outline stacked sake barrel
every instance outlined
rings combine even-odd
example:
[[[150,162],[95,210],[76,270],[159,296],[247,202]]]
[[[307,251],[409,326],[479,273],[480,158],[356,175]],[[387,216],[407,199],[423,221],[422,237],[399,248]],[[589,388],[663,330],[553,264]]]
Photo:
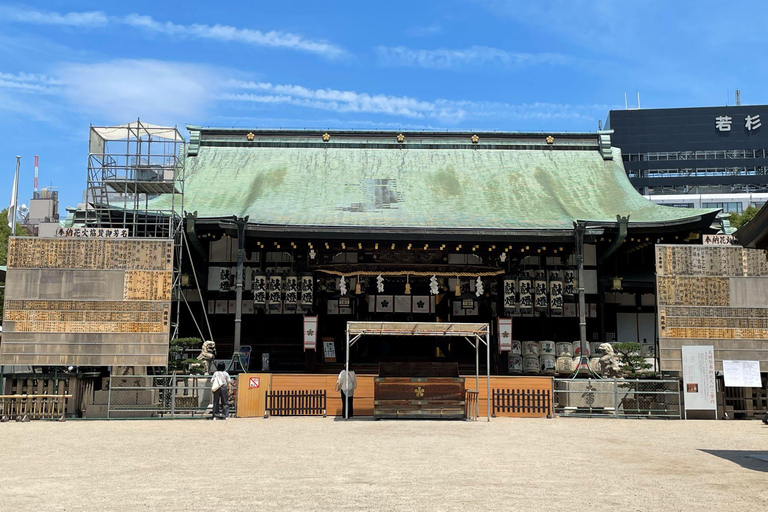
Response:
[[[539,342],[535,341],[524,341],[522,344],[523,366],[524,372],[527,374],[537,374],[540,372],[539,363],[539,351],[540,349]]]
[[[509,354],[508,365],[508,374],[519,374],[523,373],[522,341],[517,340],[512,340],[511,345],[511,349]]]
[[[554,341],[544,340],[539,343],[539,363],[540,373],[547,375],[554,375],[556,370],[556,345]]]
[[[570,342],[559,342],[555,344],[555,352],[557,357],[556,362],[556,373],[562,375],[571,375],[575,369],[573,353],[573,344]]]

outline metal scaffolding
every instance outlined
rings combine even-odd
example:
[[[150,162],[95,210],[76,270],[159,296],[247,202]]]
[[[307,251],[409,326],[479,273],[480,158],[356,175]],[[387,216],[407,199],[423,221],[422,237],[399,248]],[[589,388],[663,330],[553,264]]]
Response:
[[[172,338],[178,337],[178,329],[183,232],[185,140],[177,128],[149,124],[138,120],[117,126],[103,127],[90,126],[89,141],[88,174],[85,223],[87,227],[114,229],[126,229],[128,237],[139,237],[173,239],[175,248],[174,260],[173,292],[176,303],[176,316],[172,331]],[[162,201],[154,200],[163,197]]]

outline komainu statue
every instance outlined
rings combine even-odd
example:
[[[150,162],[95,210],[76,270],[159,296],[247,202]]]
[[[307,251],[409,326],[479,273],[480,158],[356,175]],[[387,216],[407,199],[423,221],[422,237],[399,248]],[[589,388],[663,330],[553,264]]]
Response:
[[[600,363],[601,373],[604,378],[621,378],[622,375],[618,357],[615,353],[611,344],[609,343],[603,343],[598,347],[598,351],[602,354],[599,361]]]
[[[190,371],[194,368],[202,368],[204,374],[210,374],[213,369],[213,361],[216,351],[215,346],[215,342],[209,340],[204,342],[203,342],[200,353],[197,358],[198,362],[190,365]]]

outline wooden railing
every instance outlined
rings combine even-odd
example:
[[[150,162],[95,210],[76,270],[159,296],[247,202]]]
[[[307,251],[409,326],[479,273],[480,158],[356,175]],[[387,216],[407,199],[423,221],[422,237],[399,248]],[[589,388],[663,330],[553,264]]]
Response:
[[[478,416],[478,412],[479,392],[475,390],[465,390],[465,419],[470,420],[477,420]]]
[[[265,418],[271,415],[276,416],[304,416],[321,415],[325,417],[327,413],[327,403],[326,390],[294,390],[278,391],[280,390],[266,393],[266,399]]]
[[[22,421],[26,421],[42,419],[55,419],[61,421],[66,420],[66,411],[67,399],[72,398],[72,395],[47,395],[49,394],[35,395],[18,394],[14,395],[0,395],[0,421],[5,422],[11,420]]]
[[[496,412],[519,414],[538,414],[542,416],[551,417],[551,390],[504,389],[492,389],[493,401],[493,417],[496,417]]]

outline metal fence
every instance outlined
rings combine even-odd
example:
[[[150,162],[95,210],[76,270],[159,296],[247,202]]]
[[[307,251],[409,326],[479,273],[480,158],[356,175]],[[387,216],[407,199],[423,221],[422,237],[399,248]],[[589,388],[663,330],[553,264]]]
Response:
[[[555,414],[562,416],[585,417],[639,418],[682,418],[681,411],[680,382],[676,380],[582,379],[553,379],[553,404]]]
[[[107,418],[142,418],[185,417],[192,418],[210,414],[212,408],[211,375],[168,375],[162,376],[130,375],[128,376],[110,376],[109,381],[109,388],[107,408]],[[233,379],[229,394],[230,414],[234,416],[236,399],[236,379]]]

